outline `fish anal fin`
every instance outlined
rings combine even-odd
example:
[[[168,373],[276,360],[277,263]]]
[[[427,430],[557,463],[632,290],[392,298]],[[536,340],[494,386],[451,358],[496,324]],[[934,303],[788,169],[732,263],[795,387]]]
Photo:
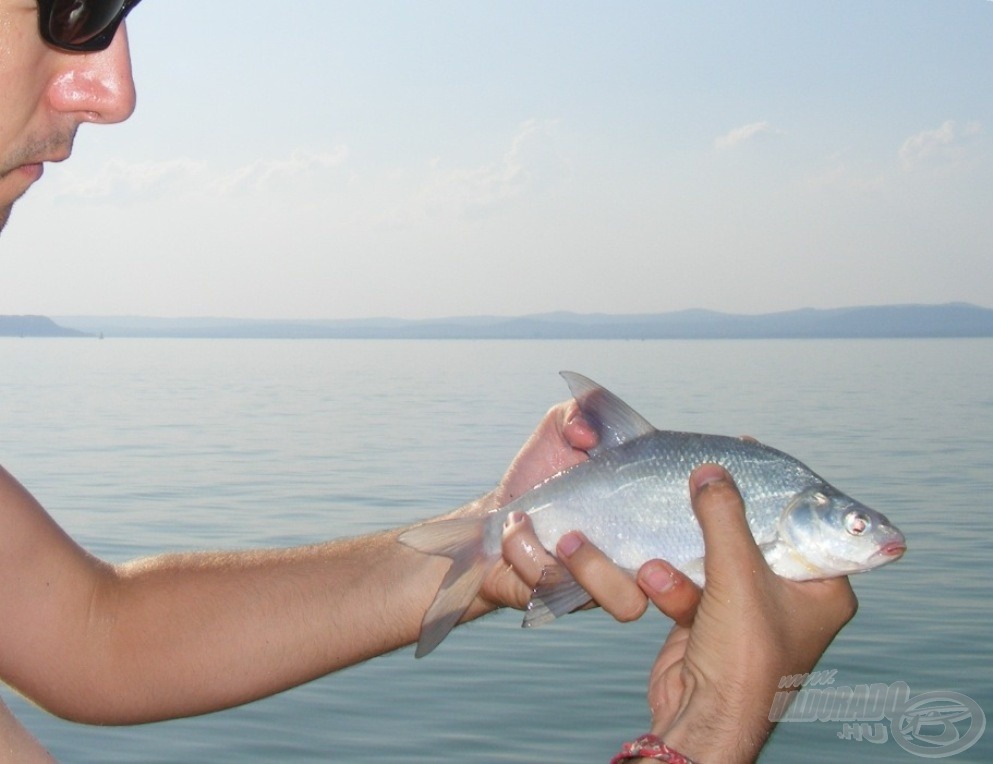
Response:
[[[548,624],[556,619],[581,607],[591,601],[591,597],[573,577],[560,565],[554,564],[544,568],[541,580],[532,592],[532,596],[527,606],[522,624],[522,628],[531,628]]]

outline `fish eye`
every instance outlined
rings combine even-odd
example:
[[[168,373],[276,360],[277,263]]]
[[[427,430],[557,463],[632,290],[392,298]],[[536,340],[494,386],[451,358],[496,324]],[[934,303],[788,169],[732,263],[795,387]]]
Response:
[[[865,513],[855,510],[848,513],[845,517],[844,522],[846,530],[852,535],[859,536],[863,534],[868,528],[870,523],[868,517]]]

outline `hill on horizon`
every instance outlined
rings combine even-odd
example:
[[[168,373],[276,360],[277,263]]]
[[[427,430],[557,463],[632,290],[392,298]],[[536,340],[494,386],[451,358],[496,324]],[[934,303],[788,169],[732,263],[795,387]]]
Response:
[[[307,338],[348,339],[791,339],[993,337],[993,310],[965,303],[951,303],[940,305],[899,305],[820,309],[807,308],[775,313],[744,315],[697,309],[655,314],[589,314],[558,312],[521,316],[472,316],[413,320],[393,318],[298,320],[293,319],[169,318],[130,316],[63,316],[53,319],[42,316],[0,316],[0,336],[37,337],[80,337],[302,339]]]
[[[0,315],[0,336],[27,337],[80,337],[89,336],[86,332],[61,326],[48,317],[36,315]]]
[[[522,316],[472,316],[414,320],[390,318],[302,320],[285,319],[179,318],[72,316],[57,317],[59,324],[85,334],[113,337],[412,339],[683,339],[993,337],[993,310],[965,303],[950,303],[941,305],[898,305],[821,309],[806,308],[790,311],[753,315],[732,314],[700,309],[654,314],[588,314],[560,312]]]

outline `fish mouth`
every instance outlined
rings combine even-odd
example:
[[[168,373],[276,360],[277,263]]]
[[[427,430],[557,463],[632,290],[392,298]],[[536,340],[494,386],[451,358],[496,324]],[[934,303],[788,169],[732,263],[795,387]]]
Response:
[[[877,554],[879,556],[891,559],[895,559],[900,557],[906,552],[907,548],[905,541],[889,541],[881,547]]]

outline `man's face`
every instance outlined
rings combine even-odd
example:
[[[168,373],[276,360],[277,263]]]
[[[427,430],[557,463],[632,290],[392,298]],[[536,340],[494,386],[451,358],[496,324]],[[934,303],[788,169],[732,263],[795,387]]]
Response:
[[[108,50],[90,53],[69,53],[52,48],[42,41],[38,31],[38,10],[35,0],[0,0],[0,158],[0,231],[5,224],[15,201],[42,175],[44,162],[61,161],[69,156],[78,126],[84,122],[112,123],[126,119],[134,110],[135,96],[125,29],[121,27]]]

